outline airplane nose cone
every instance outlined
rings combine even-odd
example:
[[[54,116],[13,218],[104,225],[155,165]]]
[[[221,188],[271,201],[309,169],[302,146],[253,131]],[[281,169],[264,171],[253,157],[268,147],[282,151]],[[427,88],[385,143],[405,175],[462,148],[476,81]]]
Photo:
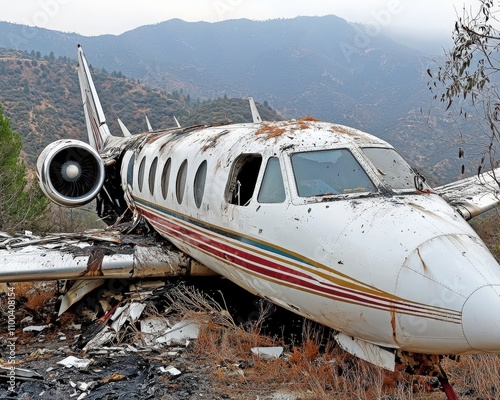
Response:
[[[482,287],[472,293],[465,303],[462,312],[462,327],[464,335],[468,343],[474,350],[488,352],[500,352],[500,285],[491,285]]]

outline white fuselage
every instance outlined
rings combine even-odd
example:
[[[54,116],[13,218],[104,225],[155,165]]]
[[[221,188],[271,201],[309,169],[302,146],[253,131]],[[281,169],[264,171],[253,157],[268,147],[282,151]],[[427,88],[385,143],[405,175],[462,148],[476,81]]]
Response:
[[[500,352],[500,334],[494,330],[500,317],[500,267],[469,224],[438,195],[410,190],[391,190],[360,147],[391,148],[386,142],[356,130],[331,124],[300,120],[267,124],[246,124],[194,129],[189,133],[170,132],[146,134],[133,139],[135,144],[124,154],[122,166],[122,185],[132,208],[136,210],[162,235],[187,254],[246,289],[290,310],[345,333],[382,346],[423,353]],[[348,150],[374,185],[370,192],[362,186],[339,193],[323,192],[321,196],[299,195],[297,166],[292,164],[291,155],[328,149]],[[279,164],[283,182],[282,191],[275,200],[260,200],[266,168],[271,158]],[[244,155],[258,161],[239,176],[235,176],[235,167]],[[249,185],[255,188],[248,196],[240,195]],[[255,174],[255,183],[248,175]]]

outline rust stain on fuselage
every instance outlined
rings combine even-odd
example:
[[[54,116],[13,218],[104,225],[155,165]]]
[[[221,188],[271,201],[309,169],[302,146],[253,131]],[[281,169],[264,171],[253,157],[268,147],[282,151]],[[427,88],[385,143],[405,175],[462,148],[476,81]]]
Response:
[[[260,128],[260,129],[256,131],[256,135],[266,134],[268,139],[273,138],[280,136],[286,132],[286,129],[275,125],[265,124]]]
[[[420,259],[423,266],[425,272],[429,271],[428,270],[428,268],[420,253],[420,251],[418,247],[417,250],[416,248],[417,252],[417,253]]]

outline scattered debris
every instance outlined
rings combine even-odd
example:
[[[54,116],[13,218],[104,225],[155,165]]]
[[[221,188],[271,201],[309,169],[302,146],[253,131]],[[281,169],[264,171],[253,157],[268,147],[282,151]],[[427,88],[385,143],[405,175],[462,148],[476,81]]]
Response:
[[[177,376],[181,374],[182,372],[176,368],[174,367],[167,367],[169,368],[160,367],[159,370],[164,373],[168,373],[173,376]]]
[[[40,326],[28,326],[23,328],[23,332],[40,332],[50,327],[48,326],[50,325],[44,325]]]
[[[68,357],[56,363],[59,365],[61,365],[67,368],[71,368],[73,367],[84,370],[87,369],[90,364],[91,364],[92,360],[86,359],[80,359],[76,357],[72,356],[68,356]]]
[[[166,343],[167,345],[178,344],[183,345],[187,345],[191,339],[197,339],[199,332],[199,325],[195,322],[185,321],[181,321],[176,324],[169,329],[164,335],[157,338],[156,341],[158,343]]]
[[[278,358],[283,354],[284,348],[280,346],[278,347],[254,347],[251,349],[252,353],[260,357],[268,359],[274,359]]]
[[[6,367],[0,366],[0,378],[6,379],[10,378],[12,372],[12,368],[14,368],[14,375],[16,380],[21,380],[25,381],[28,380],[43,380],[43,376],[36,372],[31,370],[14,367]]]

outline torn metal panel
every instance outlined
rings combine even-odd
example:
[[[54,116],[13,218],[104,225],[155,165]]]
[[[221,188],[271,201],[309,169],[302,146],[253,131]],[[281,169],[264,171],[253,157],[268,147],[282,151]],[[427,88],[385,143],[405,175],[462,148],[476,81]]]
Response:
[[[190,321],[182,321],[177,323],[171,328],[166,331],[164,335],[157,338],[156,341],[158,343],[166,343],[167,345],[176,344],[182,344],[186,343],[189,339],[197,339],[199,332],[199,327],[198,323]]]
[[[106,281],[103,279],[94,279],[92,280],[80,280],[74,283],[70,289],[66,292],[62,299],[58,314],[59,316],[63,313],[73,305],[83,298],[84,296],[103,284]]]
[[[362,340],[350,337],[342,333],[335,334],[335,339],[342,349],[364,360],[372,363],[378,366],[394,372],[395,366],[395,354],[376,345]]]
[[[449,203],[467,220],[486,212],[500,204],[500,187],[497,181],[500,177],[500,167],[495,170],[448,184],[434,189],[435,191]]]
[[[31,380],[42,380],[44,379],[42,375],[35,371],[14,367],[8,367],[0,366],[0,378],[8,378],[12,375],[12,370],[14,371],[14,375],[16,380],[26,381]]]

